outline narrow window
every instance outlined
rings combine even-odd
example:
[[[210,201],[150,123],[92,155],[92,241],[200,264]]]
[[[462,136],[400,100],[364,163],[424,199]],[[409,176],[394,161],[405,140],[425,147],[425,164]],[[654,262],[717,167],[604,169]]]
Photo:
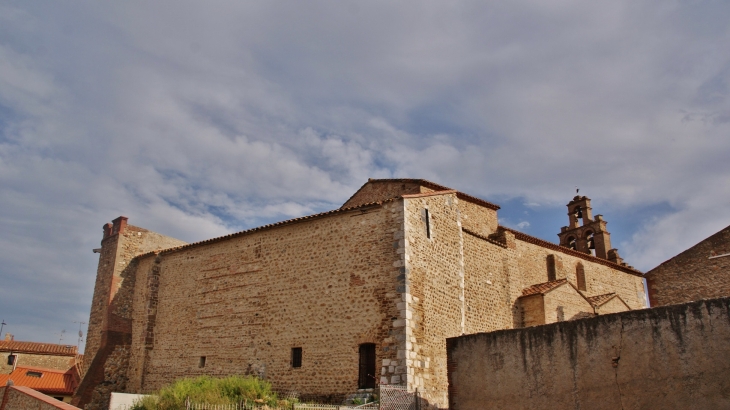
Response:
[[[546,257],[547,269],[548,281],[555,281],[556,279],[556,264],[555,255],[551,254]]]
[[[9,366],[13,366],[15,363],[16,358],[17,356],[13,354],[10,354],[7,359],[7,363]]]
[[[576,266],[576,271],[577,285],[578,289],[582,291],[586,291],[587,290],[586,285],[585,272],[583,264],[579,262]]]
[[[427,238],[431,239],[430,222],[429,210],[425,209],[425,222],[426,232]]]
[[[206,356],[200,356],[199,363],[199,368],[201,368],[205,367],[206,361]]]
[[[298,368],[302,367],[302,348],[300,347],[294,347],[291,351],[291,364],[293,368]]]
[[[376,365],[375,354],[375,344],[371,343],[367,343],[359,345],[359,370],[358,389],[367,389],[375,387],[375,369]]]
[[[557,309],[557,321],[560,322],[564,321],[565,319],[564,311],[564,307],[562,306],[558,306]]]

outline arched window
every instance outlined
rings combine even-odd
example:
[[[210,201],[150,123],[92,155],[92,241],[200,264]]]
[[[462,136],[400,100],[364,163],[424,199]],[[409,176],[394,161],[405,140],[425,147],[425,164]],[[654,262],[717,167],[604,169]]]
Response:
[[[594,233],[591,231],[587,231],[584,236],[584,238],[586,245],[586,249],[593,255],[595,255],[595,244]]]
[[[556,260],[555,255],[551,254],[549,255],[548,255],[546,259],[547,267],[548,281],[555,281],[556,279]]]
[[[567,246],[571,249],[576,250],[577,248],[577,241],[575,237],[571,236],[567,238]]]
[[[587,290],[586,285],[585,272],[583,264],[579,262],[576,266],[576,271],[577,285],[578,289],[582,291],[586,291]]]
[[[361,389],[375,388],[376,366],[375,349],[376,345],[373,343],[364,343],[359,346],[359,369],[358,388]]]

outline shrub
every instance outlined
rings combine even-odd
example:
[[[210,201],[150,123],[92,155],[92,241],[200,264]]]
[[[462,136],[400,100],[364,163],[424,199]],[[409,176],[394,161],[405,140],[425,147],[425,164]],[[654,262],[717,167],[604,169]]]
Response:
[[[276,393],[272,391],[270,383],[251,376],[231,376],[223,378],[213,378],[209,376],[202,376],[195,378],[187,378],[179,380],[151,395],[144,398],[134,405],[130,410],[175,410],[185,408],[185,402],[188,398],[194,403],[221,404],[230,404],[244,401],[261,403],[270,406],[291,406],[290,402],[278,399]]]

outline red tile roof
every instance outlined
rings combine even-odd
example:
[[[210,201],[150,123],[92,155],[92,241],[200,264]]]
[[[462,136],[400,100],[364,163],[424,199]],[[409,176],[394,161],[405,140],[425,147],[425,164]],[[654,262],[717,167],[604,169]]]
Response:
[[[79,377],[74,368],[64,371],[39,367],[25,366],[18,366],[9,374],[0,374],[0,385],[6,385],[9,379],[13,381],[14,386],[21,386],[28,387],[45,394],[52,395],[72,395],[79,382]],[[27,376],[30,373],[41,373],[40,377]]]
[[[617,297],[617,294],[612,292],[613,293],[608,293],[606,294],[588,297],[585,298],[589,301],[592,305],[596,307],[604,304],[610,300],[615,297]]]
[[[20,353],[27,353],[62,356],[77,356],[77,346],[67,345],[63,345],[48,343],[29,342],[21,341],[8,341],[2,340],[0,343],[0,351],[10,351]]]
[[[521,297],[540,294],[544,295],[546,293],[558,287],[568,283],[566,279],[561,279],[553,281],[547,282],[534,285],[524,289]]]

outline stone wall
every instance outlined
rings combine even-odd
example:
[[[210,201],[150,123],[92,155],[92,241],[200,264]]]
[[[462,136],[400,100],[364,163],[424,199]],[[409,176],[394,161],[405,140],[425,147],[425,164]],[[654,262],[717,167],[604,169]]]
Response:
[[[397,197],[404,194],[412,194],[421,193],[423,188],[420,183],[415,182],[395,181],[370,181],[364,185],[350,198],[343,204],[342,208],[354,207],[370,203],[378,202]]]
[[[606,314],[623,312],[629,310],[628,306],[624,303],[618,298],[613,298],[607,302],[595,308],[595,312],[598,314]]]
[[[572,250],[557,246],[553,249],[521,239],[517,235],[516,246],[516,254],[519,271],[523,273],[522,278],[521,289],[535,284],[548,282],[547,255],[555,255],[557,279],[566,278],[573,286],[578,286],[576,274],[578,263],[582,263],[585,272],[586,288],[583,294],[588,297],[614,292],[618,294],[632,309],[641,309],[646,307],[646,300],[641,273],[615,265],[607,261],[587,256],[583,256]]]
[[[90,402],[83,407],[87,410],[105,410],[109,409],[110,396],[112,392],[122,392],[126,390],[127,386],[127,372],[129,365],[129,345],[117,345],[104,362],[104,376],[103,381],[97,383],[93,391]]]
[[[544,295],[544,304],[545,324],[553,323],[566,320],[572,320],[594,315],[594,310],[591,304],[583,297],[571,285],[567,284],[562,286],[558,287]]]
[[[127,352],[131,341],[133,293],[136,287],[137,256],[148,252],[185,245],[185,242],[141,228],[127,224],[127,218],[121,216],[105,226],[87,334],[86,355],[89,365],[84,367],[86,371],[72,401],[73,404],[91,409],[103,409],[108,402],[108,397],[99,397],[99,385],[117,386],[113,381],[122,377],[126,379],[127,368],[117,368],[118,375],[109,377],[108,368],[116,363],[116,352],[120,349]],[[107,359],[112,359],[112,363],[106,363]]]
[[[27,353],[18,353],[14,352],[13,354],[16,355],[16,365],[25,366],[31,366],[62,370],[67,370],[74,366],[75,362],[75,356],[62,356],[46,355]],[[0,373],[10,374],[15,366],[8,365],[8,357],[11,352],[0,352]]]
[[[16,386],[10,387],[0,387],[0,410],[78,410],[78,408],[45,395],[29,388]]]
[[[645,276],[647,281],[648,291],[652,306],[660,306],[685,302],[693,300],[726,296],[730,295],[730,256],[720,256],[730,254],[730,226],[720,231],[648,272]]]
[[[497,226],[497,206],[459,192],[418,180],[396,180],[368,183],[339,210],[288,221],[172,249],[132,257],[148,247],[140,242],[148,232],[132,227],[104,239],[100,261],[98,287],[109,289],[96,294],[91,316],[103,316],[103,320],[92,320],[95,330],[101,329],[92,366],[81,384],[86,398],[77,403],[89,403],[97,383],[115,383],[105,376],[106,363],[118,345],[129,349],[129,364],[125,372],[127,393],[149,393],[178,378],[200,375],[252,374],[268,378],[278,390],[294,390],[319,398],[335,397],[358,390],[358,345],[365,343],[376,344],[378,368],[374,376],[382,384],[403,384],[422,393],[431,407],[447,406],[446,337],[522,326],[522,317],[517,301],[526,287],[547,281],[547,260],[554,260],[556,275],[576,283],[576,263],[583,263],[588,287],[587,296],[616,292],[635,308],[643,307],[643,283],[638,272]],[[291,348],[303,348],[302,368],[291,368]],[[354,208],[347,207],[375,201],[385,202]]]
[[[407,299],[405,308],[407,312],[405,351],[400,355],[405,361],[408,373],[407,384],[410,390],[418,388],[429,403],[446,407],[446,380],[445,338],[463,334],[466,326],[464,293],[465,287],[463,246],[458,207],[459,200],[454,193],[425,196],[419,195],[405,198],[405,247]]]
[[[540,408],[603,409],[647,409],[730,408],[730,322],[730,297],[678,305],[633,311],[541,326],[463,336],[447,340],[449,375],[449,400],[451,410],[478,409],[529,409]]]
[[[136,268],[128,392],[141,393],[155,390],[179,378],[201,375],[223,376],[233,374],[251,374],[267,378],[276,389],[297,391],[322,398],[340,396],[358,390],[358,348],[361,343],[375,343],[378,361],[398,362],[398,341],[394,334],[400,322],[398,304],[403,301],[397,278],[402,274],[402,201],[392,201],[385,204],[305,218],[171,251],[139,258]],[[291,349],[302,347],[302,367],[292,368]]]
[[[127,224],[127,218],[119,217],[111,224],[105,225],[91,308],[85,348],[85,353],[89,360],[93,359],[97,351],[101,347],[102,335],[104,331],[114,331],[129,332],[129,320],[131,320],[131,294],[124,292],[134,288],[134,267],[128,266],[137,255],[157,250],[183,245],[185,242],[141,228]],[[121,289],[122,295],[115,297]]]

